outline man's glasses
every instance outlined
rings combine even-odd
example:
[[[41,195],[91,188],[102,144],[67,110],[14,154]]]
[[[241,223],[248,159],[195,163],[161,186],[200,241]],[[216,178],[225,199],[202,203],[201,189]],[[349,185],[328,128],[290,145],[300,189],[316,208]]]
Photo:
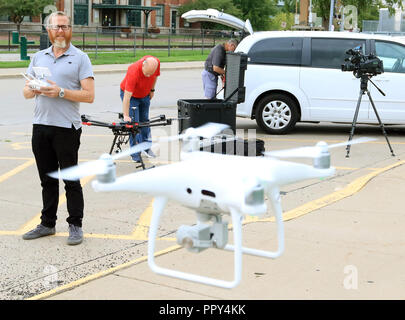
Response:
[[[71,28],[71,25],[49,25],[49,28],[52,30],[59,30],[60,28],[64,31],[65,31]]]

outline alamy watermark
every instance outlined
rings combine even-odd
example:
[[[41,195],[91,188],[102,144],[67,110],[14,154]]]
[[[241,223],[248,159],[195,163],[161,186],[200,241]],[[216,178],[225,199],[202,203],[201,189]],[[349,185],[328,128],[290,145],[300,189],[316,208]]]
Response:
[[[46,265],[43,270],[43,274],[47,275],[43,278],[43,284],[46,289],[52,289],[58,286],[58,268],[52,265]]]
[[[344,274],[346,274],[345,278],[344,276],[343,284],[344,288],[348,290],[357,290],[358,288],[358,270],[356,266],[352,265],[346,265],[344,268]]]

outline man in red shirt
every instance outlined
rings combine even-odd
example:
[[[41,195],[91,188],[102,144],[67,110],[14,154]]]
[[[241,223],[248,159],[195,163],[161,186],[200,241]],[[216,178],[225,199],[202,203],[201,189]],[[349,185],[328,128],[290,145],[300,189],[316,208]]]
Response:
[[[160,74],[160,61],[155,57],[147,55],[130,65],[124,78],[120,85],[120,95],[123,102],[123,109],[124,121],[129,121],[144,122],[149,121],[149,113],[150,101],[154,95],[157,78]],[[147,141],[151,141],[151,134],[150,127],[143,127],[136,136],[130,135],[130,143],[131,147],[139,143]],[[130,155],[135,162],[141,162],[140,153]],[[150,149],[146,151],[147,156],[154,157],[153,153]]]

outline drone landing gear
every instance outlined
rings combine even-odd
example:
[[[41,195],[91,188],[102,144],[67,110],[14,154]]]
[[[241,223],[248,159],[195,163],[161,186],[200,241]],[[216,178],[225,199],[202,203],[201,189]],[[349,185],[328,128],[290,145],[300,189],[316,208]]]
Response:
[[[260,250],[251,248],[242,247],[242,252],[246,254],[264,257],[265,258],[269,258],[274,259],[280,257],[284,250],[284,227],[282,215],[282,211],[279,191],[276,188],[270,191],[269,197],[271,200],[272,206],[275,213],[277,227],[278,249],[276,252]],[[231,251],[235,250],[235,245],[226,245],[225,250]]]
[[[151,223],[149,231],[148,248],[148,262],[149,266],[155,273],[171,277],[195,282],[229,289],[235,287],[240,283],[242,270],[242,253],[269,258],[276,258],[280,256],[284,250],[284,231],[279,191],[276,189],[272,189],[269,195],[272,202],[276,217],[278,232],[278,251],[272,252],[242,247],[242,224],[243,214],[235,208],[231,208],[231,213],[233,228],[233,245],[226,245],[224,249],[234,252],[234,280],[228,281],[182,272],[160,267],[156,264],[154,259],[155,245],[160,218],[168,199],[164,197],[159,197],[155,198],[153,206],[153,211]]]
[[[155,273],[176,278],[224,288],[232,288],[238,285],[241,279],[242,259],[242,241],[241,228],[242,224],[241,221],[242,215],[236,210],[232,210],[232,221],[234,228],[234,241],[235,245],[234,262],[234,281],[226,281],[188,273],[173,270],[157,266],[154,260],[155,243],[160,217],[166,204],[168,199],[163,197],[159,197],[154,199],[152,219],[149,232],[148,249],[148,262],[149,266]]]
[[[119,131],[114,131],[113,129],[114,137],[110,150],[109,154],[113,153],[115,148],[115,153],[120,153],[122,152],[121,145],[126,145],[129,141],[129,134],[131,133],[123,133]],[[153,168],[154,166],[147,168],[146,167],[142,157],[140,153],[139,157],[140,159],[139,165],[138,165],[134,168],[142,168],[143,170]]]

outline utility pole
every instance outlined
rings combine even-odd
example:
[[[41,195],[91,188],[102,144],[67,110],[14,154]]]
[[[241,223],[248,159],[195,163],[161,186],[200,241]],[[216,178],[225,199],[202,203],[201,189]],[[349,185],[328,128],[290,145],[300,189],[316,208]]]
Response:
[[[306,26],[308,25],[309,7],[309,0],[300,0],[300,20],[299,18],[300,25],[304,25]]]
[[[330,9],[329,24],[329,31],[332,31],[333,22],[334,10],[334,0],[331,0]]]

